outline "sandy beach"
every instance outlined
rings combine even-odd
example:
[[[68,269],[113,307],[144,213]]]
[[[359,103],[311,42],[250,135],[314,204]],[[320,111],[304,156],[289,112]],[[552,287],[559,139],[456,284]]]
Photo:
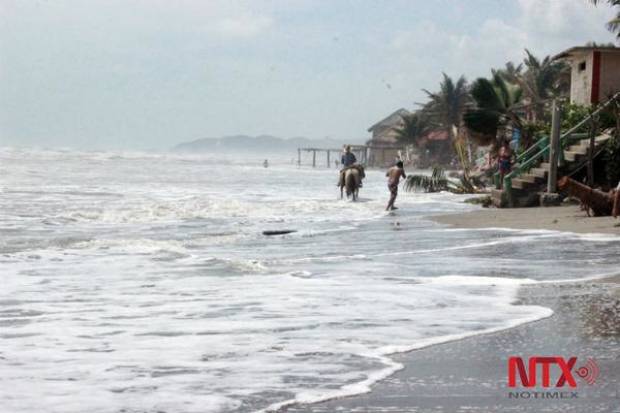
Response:
[[[545,306],[554,311],[551,317],[495,333],[480,335],[406,353],[393,357],[405,367],[388,379],[379,383],[368,393],[355,397],[338,399],[315,405],[298,405],[286,411],[322,413],[339,411],[352,412],[490,413],[501,412],[620,412],[620,360],[616,357],[620,338],[620,274],[591,281],[548,283],[522,286],[517,304]],[[610,217],[590,218],[575,205],[552,208],[508,209],[488,209],[471,212],[433,217],[434,222],[460,228],[473,228],[498,227],[518,229],[543,229],[584,233],[620,234],[620,228],[613,225],[619,222]],[[594,359],[600,369],[600,375],[594,384],[586,384],[577,377],[577,388],[521,388],[517,390],[552,391],[568,391],[567,398],[514,399],[508,395],[512,389],[507,386],[507,359],[512,356],[530,357],[538,355],[556,355],[564,357],[577,357],[576,369],[588,359]]]
[[[554,315],[543,320],[496,333],[478,336],[403,354],[394,358],[404,365],[404,369],[374,387],[372,392],[356,397],[339,399],[316,405],[298,406],[288,411],[322,413],[342,411],[347,412],[390,412],[449,413],[544,412],[603,412],[607,413],[620,412],[620,362],[617,357],[618,341],[620,337],[620,320],[617,316],[620,305],[618,291],[620,278],[616,277],[598,282],[586,282],[529,286],[523,288],[520,295],[520,303],[544,305],[554,309]],[[594,385],[583,384],[577,376],[577,389],[551,388],[546,390],[575,391],[578,397],[567,399],[542,399],[516,400],[509,397],[507,383],[507,358],[513,356],[529,357],[535,355],[577,356],[579,366],[588,358],[594,359],[600,368],[600,375]],[[536,388],[540,392],[546,389]]]
[[[576,205],[567,205],[569,206],[508,209],[501,209],[493,208],[476,210],[472,212],[437,216],[431,218],[434,222],[445,224],[458,228],[487,228],[492,227],[518,229],[541,229],[580,233],[599,233],[620,235],[620,220],[612,217],[590,217]]]

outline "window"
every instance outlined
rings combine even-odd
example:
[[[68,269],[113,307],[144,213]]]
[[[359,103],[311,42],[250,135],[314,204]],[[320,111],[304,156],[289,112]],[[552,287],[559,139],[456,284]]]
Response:
[[[586,68],[586,62],[584,61],[582,62],[580,62],[578,66],[578,71],[581,72],[585,70]]]

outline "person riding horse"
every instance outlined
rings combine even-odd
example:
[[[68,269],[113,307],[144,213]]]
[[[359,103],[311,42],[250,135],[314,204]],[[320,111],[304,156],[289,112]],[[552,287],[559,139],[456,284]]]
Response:
[[[341,158],[342,169],[340,170],[339,181],[338,185],[341,189],[341,198],[342,196],[342,191],[346,184],[345,179],[348,170],[355,169],[357,173],[354,174],[356,182],[356,189],[362,186],[362,180],[365,176],[364,169],[361,165],[357,164],[357,160],[355,156],[351,151],[351,146],[347,144],[344,148],[344,151]]]

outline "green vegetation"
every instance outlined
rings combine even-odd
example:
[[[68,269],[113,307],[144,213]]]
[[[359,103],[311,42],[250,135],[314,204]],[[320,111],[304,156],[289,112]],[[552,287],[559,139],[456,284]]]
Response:
[[[397,129],[397,139],[406,144],[413,145],[419,149],[422,165],[450,165],[456,158],[464,166],[462,154],[467,153],[467,164],[473,164],[473,158],[478,146],[489,146],[494,150],[499,140],[509,138],[515,128],[521,130],[521,148],[527,148],[544,134],[548,133],[548,106],[552,98],[568,96],[569,90],[569,68],[565,63],[552,60],[549,55],[539,59],[526,49],[523,63],[507,62],[503,68],[493,69],[491,78],[478,78],[470,85],[462,75],[455,80],[444,73],[437,91],[423,90],[428,98],[412,115],[405,117],[401,128]],[[467,149],[458,153],[455,148]]]
[[[454,127],[457,131],[457,136],[461,120],[467,106],[471,100],[471,96],[466,79],[462,76],[455,82],[443,72],[443,79],[440,84],[440,88],[438,92],[433,93],[423,88],[429,99],[428,103],[424,104],[423,111],[424,115],[428,118],[433,126],[440,129],[447,130],[451,141],[455,138]]]
[[[404,185],[405,190],[410,191],[422,190],[424,192],[431,193],[443,191],[447,190],[448,186],[448,180],[443,169],[438,167],[435,167],[432,172],[431,176],[419,174],[414,175],[410,174],[407,178]]]
[[[416,112],[410,115],[402,117],[403,122],[402,127],[395,129],[397,139],[401,142],[413,145],[420,148],[420,142],[419,137],[424,135],[431,130],[431,123],[427,116],[420,112]]]
[[[422,191],[428,193],[447,191],[458,194],[475,193],[481,192],[484,186],[479,180],[470,178],[466,176],[460,176],[458,183],[447,178],[444,170],[439,167],[434,167],[431,176],[419,174],[409,175],[406,180],[404,185],[405,191]]]
[[[605,172],[608,183],[612,188],[620,182],[620,134],[616,133],[606,144],[605,151],[603,155],[605,163]]]
[[[420,160],[417,166],[453,167],[460,164],[462,173],[458,184],[446,178],[442,169],[434,169],[432,176],[414,175],[407,180],[406,189],[432,192],[446,190],[458,193],[474,193],[479,191],[480,185],[476,180],[478,176],[492,177],[497,167],[495,160],[501,142],[506,140],[513,141],[518,135],[518,147],[514,148],[518,156],[544,137],[548,138],[551,127],[551,105],[554,100],[561,102],[562,118],[561,130],[565,132],[581,122],[598,107],[567,104],[570,92],[570,66],[562,60],[555,60],[550,56],[538,57],[525,48],[523,61],[519,63],[507,62],[503,67],[492,69],[490,77],[480,77],[469,84],[463,75],[454,79],[444,73],[436,92],[423,89],[428,101],[419,104],[419,109],[403,119],[402,126],[395,131],[398,141],[416,147]],[[593,122],[586,123],[577,132],[589,132],[594,126],[596,133],[616,126],[618,109],[610,107],[596,116]],[[609,181],[620,179],[620,137],[608,143],[606,155]],[[620,6],[620,0],[607,0],[613,6]],[[609,29],[620,30],[617,22]]]
[[[471,133],[472,137],[480,144],[485,145],[495,144],[499,130],[502,132],[510,126],[522,128],[522,121],[519,111],[523,90],[517,85],[508,83],[497,71],[491,80],[484,78],[477,79],[472,86],[471,92],[477,107],[468,111],[464,116],[464,123]]]

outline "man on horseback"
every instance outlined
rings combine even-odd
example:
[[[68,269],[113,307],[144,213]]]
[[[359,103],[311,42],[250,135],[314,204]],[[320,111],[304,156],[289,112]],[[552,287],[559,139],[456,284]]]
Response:
[[[339,185],[341,188],[345,185],[344,179],[346,170],[350,168],[357,168],[359,172],[357,185],[360,187],[362,186],[362,180],[365,176],[363,169],[360,165],[357,165],[357,160],[355,156],[351,151],[351,146],[347,144],[344,148],[344,151],[341,158],[341,162],[342,168],[340,171]]]
[[[341,159],[341,163],[344,167],[345,168],[349,167],[353,165],[357,162],[357,160],[355,156],[351,151],[351,146],[349,145],[345,145],[343,154],[342,155]]]

